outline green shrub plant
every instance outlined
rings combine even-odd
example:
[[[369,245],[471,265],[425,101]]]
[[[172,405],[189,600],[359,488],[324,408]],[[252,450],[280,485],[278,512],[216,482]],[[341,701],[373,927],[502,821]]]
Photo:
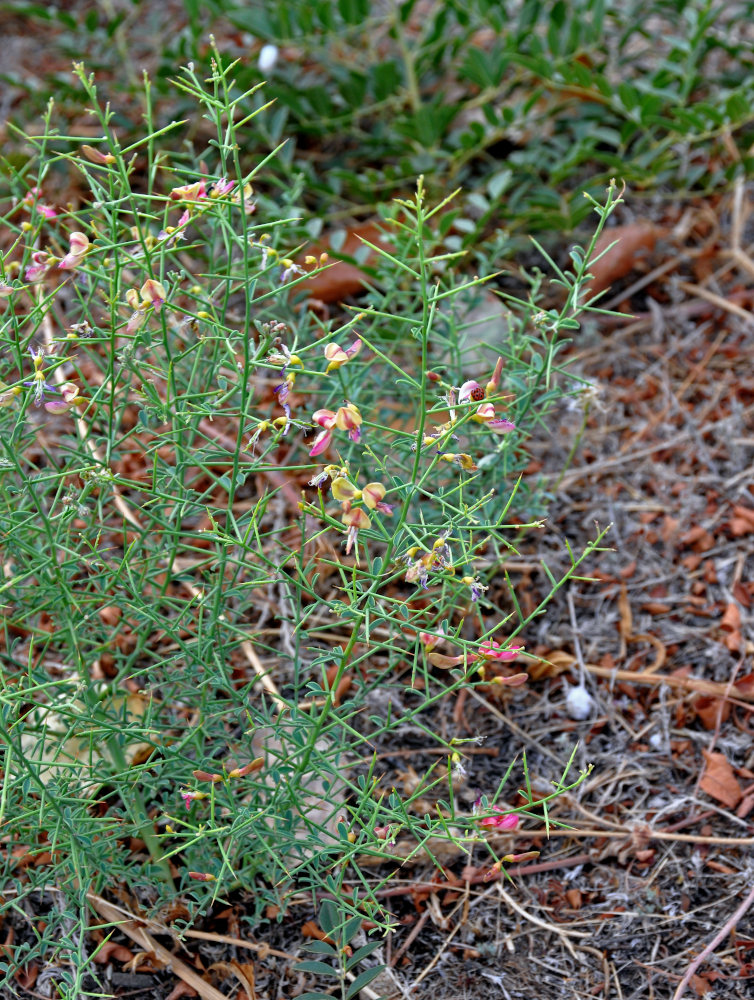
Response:
[[[91,989],[94,952],[82,930],[96,922],[92,900],[121,886],[156,920],[178,893],[194,920],[237,890],[249,889],[247,920],[256,927],[272,904],[283,919],[291,893],[309,892],[327,937],[307,970],[320,977],[331,970],[347,1000],[377,973],[359,968],[391,920],[377,892],[397,869],[396,843],[414,858],[449,840],[497,874],[510,857],[497,854],[488,833],[548,819],[549,802],[583,779],[566,761],[548,796],[533,793],[524,761],[511,760],[503,781],[481,789],[473,811],[454,792],[463,775],[465,739],[442,736],[431,723],[439,702],[467,687],[515,694],[527,679],[526,628],[548,601],[525,615],[504,567],[527,532],[542,531],[546,494],[520,485],[530,439],[547,431],[547,413],[564,394],[589,395],[561,361],[561,349],[589,305],[587,262],[594,246],[573,250],[570,271],[545,260],[562,292],[558,309],[539,304],[540,276],[532,276],[529,299],[508,299],[486,363],[467,346],[464,313],[448,306],[483,289],[492,271],[467,274],[462,251],[445,249],[443,221],[453,199],[429,205],[422,180],[385,215],[386,245],[377,250],[379,278],[364,305],[324,319],[305,307],[306,282],[329,264],[303,247],[294,196],[264,184],[273,156],[249,164],[244,136],[266,117],[215,51],[206,79],[191,65],[175,81],[215,133],[203,148],[178,143],[183,123],[157,124],[145,80],[143,136],[124,144],[83,65],[75,72],[91,112],[86,136],[58,133],[51,104],[41,134],[25,136],[26,162],[6,172],[10,191],[3,216],[8,238],[0,277],[0,521],[3,613],[0,730],[4,753],[0,805],[6,914],[47,911],[0,963],[6,978],[33,959],[55,966],[58,995],[73,998]],[[385,783],[374,748],[394,745],[408,725],[441,754],[413,792],[404,794]],[[604,532],[557,579],[545,565],[552,593],[579,574]],[[62,206],[51,181],[67,171],[78,179],[79,200]],[[612,184],[603,203],[593,202],[597,236],[620,197]],[[375,929],[352,954],[349,944],[365,919]],[[364,871],[365,859],[384,861],[379,878]],[[523,777],[517,807],[502,804]],[[435,800],[435,812],[416,812],[415,801]]]

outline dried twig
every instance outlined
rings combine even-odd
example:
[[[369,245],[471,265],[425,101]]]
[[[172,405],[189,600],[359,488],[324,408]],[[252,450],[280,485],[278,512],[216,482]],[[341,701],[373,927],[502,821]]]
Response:
[[[191,968],[157,941],[146,929],[146,921],[132,914],[124,914],[123,910],[94,893],[87,893],[87,898],[95,910],[109,923],[114,925],[146,952],[153,953],[163,962],[184,982],[191,987],[205,1000],[227,1000],[224,994],[208,983]]]
[[[687,986],[696,970],[701,964],[716,948],[729,932],[733,930],[739,921],[754,903],[754,882],[748,894],[737,910],[733,913],[713,939],[691,963],[684,974],[673,996],[673,1000],[681,1000]]]

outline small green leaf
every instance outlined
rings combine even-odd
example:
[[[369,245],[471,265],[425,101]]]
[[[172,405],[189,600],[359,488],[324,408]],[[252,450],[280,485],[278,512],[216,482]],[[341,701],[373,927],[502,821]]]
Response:
[[[337,949],[327,942],[323,941],[315,941],[303,945],[304,949],[313,953],[333,956],[337,956]]]
[[[312,960],[304,960],[297,963],[296,969],[300,971],[309,972],[319,975],[323,975],[333,977],[336,975],[334,968],[323,962]]]
[[[362,989],[375,979],[384,969],[385,965],[380,965],[365,970],[356,977],[346,993],[346,1000],[349,1000],[357,994]]]
[[[370,955],[381,946],[382,942],[378,940],[369,943],[357,949],[348,959],[346,963],[346,970],[350,970],[361,961]]]
[[[321,905],[319,915],[319,922],[322,929],[329,937],[341,921],[336,904],[331,900],[324,900]]]
[[[354,916],[347,921],[343,929],[342,935],[342,939],[344,943],[350,942],[354,936],[361,928],[362,920],[362,916]]]

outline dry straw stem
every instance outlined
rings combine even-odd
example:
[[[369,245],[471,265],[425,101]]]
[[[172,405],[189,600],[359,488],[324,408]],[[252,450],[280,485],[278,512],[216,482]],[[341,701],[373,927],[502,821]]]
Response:
[[[227,1000],[224,994],[208,983],[185,963],[162,945],[146,930],[145,925],[149,926],[150,922],[126,912],[93,893],[87,893],[87,898],[96,911],[108,922],[115,926],[139,946],[143,951],[154,954],[162,961],[185,983],[196,991],[203,1000]],[[165,930],[160,926],[159,931]]]

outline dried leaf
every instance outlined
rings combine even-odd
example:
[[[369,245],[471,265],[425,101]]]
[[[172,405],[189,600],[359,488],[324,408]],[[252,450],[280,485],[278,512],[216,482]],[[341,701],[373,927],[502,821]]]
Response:
[[[187,983],[182,981],[179,981],[174,988],[164,1000],[179,1000],[183,997],[194,997],[198,996],[197,991]]]
[[[732,633],[740,631],[741,620],[740,611],[738,607],[735,603],[731,602],[727,606],[720,623],[720,628],[724,631]]]
[[[99,949],[94,957],[94,961],[99,964],[107,964],[114,960],[124,964],[132,961],[134,957],[133,952],[123,945],[110,941],[105,941]]]
[[[754,794],[748,794],[742,799],[736,811],[737,818],[746,818],[754,808]]]
[[[15,980],[22,989],[31,993],[36,982],[39,972],[39,968],[35,961],[23,968],[19,969],[15,972]]]
[[[754,673],[750,673],[734,682],[734,686],[739,697],[746,698],[752,698],[754,695]]]
[[[723,753],[702,751],[705,761],[705,768],[700,783],[700,787],[704,792],[730,809],[735,808],[742,798],[742,791],[731,766]]]
[[[731,706],[730,702],[720,698],[703,696],[694,701],[693,708],[705,729],[710,730],[716,729],[719,720],[724,723],[729,718],[731,710]]]
[[[579,889],[575,888],[571,888],[565,891],[565,896],[571,908],[577,910],[581,908],[582,904],[582,895]]]
[[[309,920],[304,923],[301,928],[301,932],[304,937],[324,941],[334,946],[335,942],[322,931],[314,920]]]
[[[561,650],[552,650],[544,655],[541,660],[534,661],[526,666],[531,680],[537,681],[549,677],[553,677],[569,670],[576,659],[570,654]]]

